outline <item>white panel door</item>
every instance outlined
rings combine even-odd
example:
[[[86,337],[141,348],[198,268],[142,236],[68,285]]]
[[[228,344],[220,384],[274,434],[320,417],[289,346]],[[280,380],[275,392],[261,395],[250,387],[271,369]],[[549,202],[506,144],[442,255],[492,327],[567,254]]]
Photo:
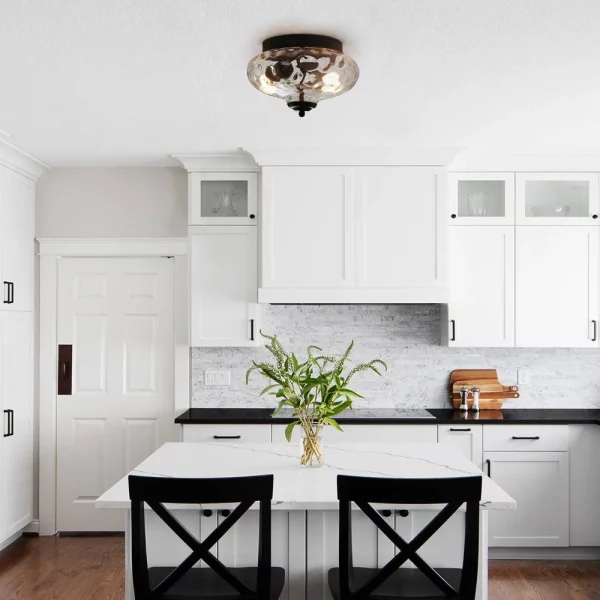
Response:
[[[564,547],[569,546],[569,460],[567,452],[485,452],[484,459],[490,477],[517,502],[517,510],[490,511],[489,520],[489,547],[542,547],[551,546]]]
[[[438,288],[447,286],[446,257],[447,230],[445,204],[445,181],[442,169],[428,167],[375,167],[356,169],[356,285],[363,288],[406,289]]]
[[[2,189],[0,207],[1,274],[3,289],[3,295],[0,310],[23,311],[33,311],[34,247],[34,227],[35,185],[33,181],[5,167],[0,167],[0,184]]]
[[[1,530],[0,541],[15,534],[32,521],[33,515],[33,371],[33,313],[4,313],[0,318],[0,396],[4,419],[3,436],[0,441],[1,447]]]
[[[59,365],[60,373],[72,374],[72,395],[58,395],[57,400],[57,527],[59,531],[121,531],[124,525],[124,516],[120,511],[96,510],[93,505],[95,499],[165,442],[178,439],[173,421],[173,261],[165,258],[119,259],[81,258],[59,260],[57,343],[73,346],[73,365]]]
[[[259,337],[257,290],[257,228],[250,226],[204,226],[190,228],[191,332],[191,346],[196,347],[234,347],[257,346]]]
[[[449,229],[449,276],[451,301],[448,307],[448,344],[455,347],[515,347],[515,297],[514,226],[456,226]]]
[[[352,169],[340,167],[265,167],[262,176],[262,288],[346,288],[353,286],[354,232],[354,178]]]
[[[516,228],[516,347],[571,347],[598,348],[598,283],[599,267],[598,244],[598,228],[593,226],[529,226]]]
[[[450,446],[459,451],[475,464],[478,468],[482,469],[483,437],[482,425],[460,424],[455,425],[450,425],[438,426],[438,443]]]

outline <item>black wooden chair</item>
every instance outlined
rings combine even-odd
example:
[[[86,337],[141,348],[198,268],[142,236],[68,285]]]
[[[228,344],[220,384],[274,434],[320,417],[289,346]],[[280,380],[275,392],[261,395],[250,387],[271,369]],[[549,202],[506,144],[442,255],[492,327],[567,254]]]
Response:
[[[453,600],[474,600],[476,594],[479,553],[479,504],[481,497],[482,478],[478,476],[442,479],[402,479],[359,477],[338,475],[338,498],[340,502],[339,543],[339,568],[329,570],[329,586],[335,600],[422,600],[436,598],[445,598]],[[379,569],[353,567],[352,552],[351,507],[353,501],[362,511],[397,548],[398,552],[383,568]],[[466,502],[466,524],[462,568],[452,569],[445,568],[435,569],[427,564],[417,552],[442,526]],[[393,504],[446,505],[411,542],[406,542],[379,514],[369,503]],[[399,568],[410,559],[416,568]]]
[[[276,600],[284,589],[285,569],[271,566],[271,503],[273,492],[273,474],[263,476],[203,479],[166,478],[130,476],[132,563],[134,595],[137,600]],[[259,502],[258,567],[228,568],[210,551],[247,511],[255,502]],[[177,567],[148,567],[146,540],[144,503],[148,505],[164,522],[191,550],[190,555]],[[185,528],[165,506],[165,504],[224,504],[239,504],[220,525],[201,542]],[[200,560],[204,561],[209,568],[191,568]]]

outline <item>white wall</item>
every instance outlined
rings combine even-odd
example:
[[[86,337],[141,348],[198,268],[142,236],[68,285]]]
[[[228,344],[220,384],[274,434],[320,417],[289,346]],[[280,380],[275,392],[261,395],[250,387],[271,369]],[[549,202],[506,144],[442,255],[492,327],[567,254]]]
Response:
[[[39,180],[37,194],[36,227],[36,237],[187,237],[187,174],[183,169],[173,168],[57,168],[49,171]]]

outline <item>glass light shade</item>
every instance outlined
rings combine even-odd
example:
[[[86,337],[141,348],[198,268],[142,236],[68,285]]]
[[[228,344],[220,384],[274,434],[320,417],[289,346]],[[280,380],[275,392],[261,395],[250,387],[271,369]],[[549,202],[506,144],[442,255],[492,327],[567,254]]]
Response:
[[[349,90],[356,84],[359,74],[359,67],[352,58],[344,54],[342,44],[334,38],[307,34],[297,34],[267,39],[263,44],[263,52],[251,59],[248,65],[247,74],[252,85],[262,92],[282,99],[302,117],[307,112],[315,108],[320,101],[338,96]]]

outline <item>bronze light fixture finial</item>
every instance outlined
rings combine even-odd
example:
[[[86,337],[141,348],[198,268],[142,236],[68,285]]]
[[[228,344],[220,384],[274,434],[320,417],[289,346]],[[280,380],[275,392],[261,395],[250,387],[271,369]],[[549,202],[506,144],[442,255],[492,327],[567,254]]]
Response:
[[[253,86],[263,93],[283,99],[291,109],[297,111],[300,117],[304,117],[306,113],[314,109],[320,101],[340,95],[351,89],[358,82],[359,68],[355,61],[343,52],[343,45],[341,41],[329,36],[313,34],[289,34],[271,37],[264,40],[262,52],[250,60],[247,69],[247,76]]]

